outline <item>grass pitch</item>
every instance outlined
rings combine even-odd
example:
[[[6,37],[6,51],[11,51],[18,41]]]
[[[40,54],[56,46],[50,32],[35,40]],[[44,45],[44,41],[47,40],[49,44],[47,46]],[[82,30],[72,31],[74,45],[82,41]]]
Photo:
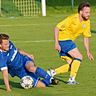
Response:
[[[58,54],[54,49],[54,34],[53,30],[56,24],[60,21],[65,17],[68,15],[56,15],[55,16],[39,17],[16,17],[0,18],[0,33],[7,33],[10,37],[10,39],[14,42],[17,47],[18,48],[22,49],[29,53],[34,55],[37,66],[39,66],[45,69],[46,70],[49,68],[55,68],[61,66],[62,64],[66,64],[66,62],[64,62],[59,58]],[[10,77],[10,83],[12,87],[12,92],[8,93],[5,91],[5,87],[2,79],[2,75],[0,71],[0,96],[96,96],[96,60],[90,62],[87,58],[85,50],[84,50],[82,37],[81,37],[77,39],[76,43],[80,50],[83,55],[83,61],[81,65],[76,79],[80,84],[79,85],[69,86],[71,85],[67,85],[63,82],[67,81],[69,77],[69,73],[57,75],[56,77],[61,80],[58,85],[51,86],[46,88],[39,88],[41,89],[36,88],[28,89],[29,90],[22,89],[19,83],[20,80],[16,77],[14,78]],[[96,33],[95,25],[96,26],[95,18],[95,17],[94,13],[91,19],[92,22],[91,23],[92,37],[90,43],[91,41],[91,49],[94,56],[95,59],[96,57],[96,51],[95,53],[96,47]]]

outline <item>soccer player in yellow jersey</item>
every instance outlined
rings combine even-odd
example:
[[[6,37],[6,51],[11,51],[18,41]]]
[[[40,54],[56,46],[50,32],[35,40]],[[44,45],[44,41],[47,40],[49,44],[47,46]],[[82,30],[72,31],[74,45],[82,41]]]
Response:
[[[80,4],[78,8],[78,13],[68,17],[58,24],[57,25],[55,28],[54,33],[55,31],[55,48],[59,53],[60,57],[68,63],[60,67],[55,69],[56,70],[50,70],[51,74],[52,75],[56,75],[56,74],[68,72],[70,68],[70,76],[68,82],[68,84],[77,84],[77,81],[76,83],[75,78],[77,74],[80,64],[82,60],[82,55],[79,51],[79,50],[76,46],[74,42],[74,41],[78,36],[82,34],[84,37],[84,44],[88,58],[90,59],[88,60],[94,60],[94,59],[90,51],[89,46],[89,37],[91,37],[90,26],[90,19],[89,21],[90,13],[90,5],[88,2],[84,2]]]

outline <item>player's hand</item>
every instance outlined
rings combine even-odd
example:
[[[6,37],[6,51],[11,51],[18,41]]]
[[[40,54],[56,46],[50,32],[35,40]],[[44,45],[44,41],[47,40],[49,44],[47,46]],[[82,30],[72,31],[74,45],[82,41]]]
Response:
[[[55,45],[55,51],[56,49],[59,53],[61,50],[61,48],[59,44],[57,42]]]
[[[7,88],[7,92],[11,92],[11,88]]]
[[[7,92],[11,92],[11,89],[8,89]]]
[[[89,60],[94,60],[94,58],[92,54],[93,53],[87,52],[87,57],[88,55]]]
[[[34,60],[34,56],[32,55],[26,55],[33,60]]]

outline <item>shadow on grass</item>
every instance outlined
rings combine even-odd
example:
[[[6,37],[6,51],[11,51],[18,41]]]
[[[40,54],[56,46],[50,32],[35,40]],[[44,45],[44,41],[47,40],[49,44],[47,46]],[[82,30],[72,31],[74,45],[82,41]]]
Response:
[[[19,88],[19,89],[22,89],[21,85],[20,85],[21,84],[15,81],[12,81],[10,80],[10,84],[13,88]],[[67,77],[62,76],[62,75],[59,75],[54,78],[60,81],[59,82],[62,82],[65,83],[66,85],[67,81],[62,80]],[[4,85],[3,79],[0,79],[0,85]],[[0,89],[2,89],[2,90],[7,90],[4,88],[3,87],[0,87]],[[54,86],[51,86],[54,85],[53,83],[53,84],[47,87],[54,87]],[[56,84],[55,84],[56,85]]]
[[[20,84],[20,83],[14,81],[10,81],[10,84],[12,87],[22,89],[21,85]],[[0,79],[0,85],[4,85],[3,79]],[[0,89],[5,90],[5,88],[0,87]]]
[[[67,77],[64,77],[64,76],[58,75],[58,76],[54,77],[56,79],[56,81],[53,81],[53,83],[47,87],[55,87],[53,85],[58,85],[59,84],[59,82],[63,82],[63,83],[67,84],[67,81],[62,80]],[[54,82],[57,82],[57,83],[54,83]],[[58,80],[58,81],[57,80]]]
[[[92,33],[96,33],[96,30],[91,30]]]
[[[65,83],[66,85],[67,83],[68,82],[62,79],[66,77],[63,76],[56,76],[55,78],[61,82]]]

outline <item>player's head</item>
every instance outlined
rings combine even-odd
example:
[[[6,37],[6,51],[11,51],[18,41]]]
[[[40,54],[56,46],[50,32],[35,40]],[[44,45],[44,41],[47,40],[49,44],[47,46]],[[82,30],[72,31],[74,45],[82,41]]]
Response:
[[[87,2],[83,2],[79,5],[78,10],[78,12],[82,18],[84,20],[88,20],[90,17],[90,4]]]
[[[9,49],[9,36],[5,34],[0,34],[0,49],[2,49],[4,51],[8,51]]]

